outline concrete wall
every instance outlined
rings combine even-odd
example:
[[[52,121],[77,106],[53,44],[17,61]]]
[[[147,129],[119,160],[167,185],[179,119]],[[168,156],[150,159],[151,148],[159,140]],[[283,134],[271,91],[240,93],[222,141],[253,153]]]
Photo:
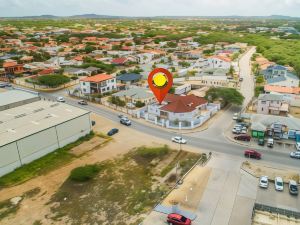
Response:
[[[81,137],[87,135],[91,130],[90,120],[90,116],[91,115],[87,114],[79,117],[42,131],[38,133],[31,135],[17,141],[4,146],[0,146],[0,176],[2,176],[25,164],[29,163],[57,149],[75,141]]]

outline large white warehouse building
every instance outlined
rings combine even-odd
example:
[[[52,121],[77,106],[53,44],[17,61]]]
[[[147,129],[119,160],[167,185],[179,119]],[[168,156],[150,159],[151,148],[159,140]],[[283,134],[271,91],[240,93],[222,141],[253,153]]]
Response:
[[[6,110],[0,111],[0,177],[23,165],[41,157],[57,149],[77,140],[79,138],[91,132],[90,112],[85,110],[62,103],[60,103],[35,99],[35,101],[31,101],[27,100],[23,105],[19,105]],[[16,96],[24,94],[24,92],[17,93],[13,90],[12,94],[16,100],[20,98]],[[5,104],[8,104],[7,99],[9,95],[9,91],[5,93]],[[1,106],[1,97],[2,93],[0,93],[0,108]],[[36,95],[32,94],[32,98],[36,98]],[[26,93],[27,99],[28,97],[28,93]],[[10,105],[14,105],[12,101]]]

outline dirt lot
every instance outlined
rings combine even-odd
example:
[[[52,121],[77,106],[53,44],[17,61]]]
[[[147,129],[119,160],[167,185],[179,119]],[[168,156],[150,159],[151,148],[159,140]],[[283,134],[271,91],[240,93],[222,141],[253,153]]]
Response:
[[[189,174],[184,181],[184,182],[179,188],[172,191],[163,202],[163,205],[167,205],[170,206],[175,203],[178,203],[180,206],[182,208],[189,211],[196,211],[197,208],[204,192],[211,172],[211,168],[196,166]]]
[[[290,180],[294,180],[298,182],[298,184],[300,180],[299,173],[296,171],[289,170],[280,168],[280,169],[275,168],[261,165],[246,161],[242,165],[242,169],[243,169],[249,173],[256,177],[265,176],[269,176],[267,177],[271,180],[275,180],[275,177],[278,176],[283,177],[281,178],[285,181],[283,182],[288,182]]]
[[[70,215],[76,215],[78,211],[68,212],[63,210],[64,202],[69,203],[68,196],[62,199],[58,198],[64,196],[64,190],[70,190],[69,187],[75,191],[79,188],[77,198],[81,197],[80,201],[87,201],[88,205],[84,209],[97,211],[102,207],[105,212],[105,207],[122,206],[115,203],[106,205],[95,202],[90,202],[94,200],[93,195],[85,194],[88,192],[94,193],[99,198],[101,193],[109,194],[112,187],[105,186],[105,182],[95,182],[95,186],[91,185],[85,187],[78,184],[74,186],[69,185],[67,179],[72,169],[83,165],[97,163],[116,158],[117,157],[126,154],[133,149],[143,145],[152,146],[162,146],[162,144],[167,144],[174,149],[179,149],[176,144],[137,132],[132,129],[122,126],[118,123],[111,122],[99,116],[92,115],[92,119],[96,121],[95,131],[105,133],[114,127],[119,128],[120,132],[114,136],[110,142],[104,145],[96,143],[83,144],[77,151],[79,155],[84,155],[63,167],[36,178],[30,180],[20,185],[0,190],[0,215],[6,215],[3,217],[0,216],[1,224],[16,224],[20,225],[41,224],[45,225],[50,224],[65,224]],[[136,166],[130,159],[128,162],[124,163],[124,167],[120,167],[116,170],[112,169],[105,173],[100,173],[104,180],[109,181],[112,179],[110,175],[120,175],[121,178],[127,177],[134,180],[129,188],[119,194],[123,196],[127,194],[133,195],[130,190],[139,183],[132,174],[138,173]],[[149,187],[157,187],[160,181],[165,180],[160,176],[163,170],[167,171],[172,168],[166,168],[170,163],[164,165],[156,161],[157,165],[154,168],[155,174],[153,179],[149,176],[149,183],[145,182],[148,185],[146,189],[138,188],[135,194],[139,197],[144,198],[145,190],[148,194]],[[100,221],[108,217],[106,214],[94,214],[90,219],[96,219]],[[17,196],[23,197],[13,208],[9,200]],[[149,201],[138,213],[144,213],[153,202]],[[158,197],[163,189],[154,189],[153,192],[149,192],[155,196]],[[122,161],[112,161],[111,169],[116,165],[122,165]],[[113,199],[119,195],[117,188],[112,196],[108,197]],[[85,224],[73,219],[68,221],[75,224]],[[88,146],[93,149],[84,154],[83,150]],[[163,163],[175,161],[168,159],[161,159]],[[195,149],[186,147],[190,151],[199,152],[199,149]],[[122,179],[116,179],[116,184],[121,184]],[[33,192],[35,193],[29,197],[24,193]],[[132,217],[134,223],[140,218]],[[128,207],[129,211],[125,211],[129,216],[131,212]],[[177,154],[171,153],[172,157],[176,157]],[[145,195],[151,200],[153,196]],[[60,209],[65,214],[59,214]],[[99,191],[99,194],[96,190],[103,190],[104,192]],[[73,206],[79,206],[74,202]],[[114,223],[118,225],[123,223]],[[123,218],[124,214],[119,217]],[[101,189],[105,187],[109,189]],[[193,160],[186,160],[189,162]],[[108,207],[106,210],[110,211]],[[38,189],[39,191],[33,191]]]
[[[296,118],[300,118],[300,108],[298,107],[290,107],[290,109],[289,113]]]

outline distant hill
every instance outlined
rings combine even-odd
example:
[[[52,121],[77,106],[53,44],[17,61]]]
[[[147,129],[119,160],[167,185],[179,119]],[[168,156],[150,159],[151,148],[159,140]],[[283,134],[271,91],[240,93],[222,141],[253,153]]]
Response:
[[[141,18],[168,19],[187,19],[191,18],[196,19],[198,18],[203,19],[274,19],[289,20],[294,19],[299,21],[300,17],[293,17],[281,15],[261,16],[240,16],[236,15],[226,16],[165,16],[143,17],[137,17],[115,16],[108,15],[88,14],[80,14],[82,15],[64,16],[45,15],[35,16],[13,17],[0,17],[2,19],[123,19],[121,18],[127,19]]]

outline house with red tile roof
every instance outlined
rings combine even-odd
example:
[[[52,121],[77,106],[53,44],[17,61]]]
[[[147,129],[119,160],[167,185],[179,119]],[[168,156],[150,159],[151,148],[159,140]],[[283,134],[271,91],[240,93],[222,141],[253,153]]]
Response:
[[[80,88],[82,93],[87,95],[97,93],[102,94],[117,90],[116,78],[110,75],[106,74],[99,74],[97,75],[96,75],[84,78],[80,80]]]
[[[112,64],[117,65],[125,65],[128,61],[128,59],[124,57],[120,57],[122,58],[116,58],[112,60]]]
[[[215,113],[220,109],[220,105],[211,104],[204,98],[193,95],[188,95],[184,96],[172,94],[168,94],[161,105],[155,104],[149,105],[145,116],[146,120],[165,127],[170,128],[174,128],[179,129],[180,127],[183,129],[192,129],[198,126],[200,126],[206,121]]]
[[[5,71],[5,74],[10,74],[8,75],[16,74],[20,74],[24,72],[23,64],[19,64],[15,61],[8,61],[3,63],[3,67]]]

